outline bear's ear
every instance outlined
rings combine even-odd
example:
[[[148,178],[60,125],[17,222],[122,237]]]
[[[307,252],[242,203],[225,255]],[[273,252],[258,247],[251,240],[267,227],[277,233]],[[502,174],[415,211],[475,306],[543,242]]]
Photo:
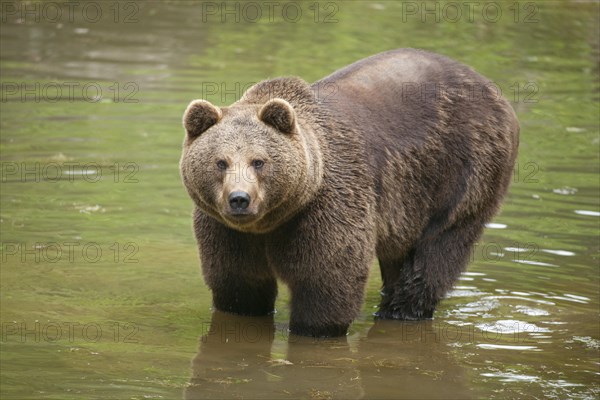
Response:
[[[193,100],[188,106],[183,117],[183,124],[190,138],[195,138],[219,121],[222,117],[222,110],[205,100]]]
[[[280,131],[284,133],[293,133],[295,126],[295,112],[291,105],[285,100],[279,98],[275,98],[270,100],[263,105],[258,114],[259,119],[265,123],[272,126]]]

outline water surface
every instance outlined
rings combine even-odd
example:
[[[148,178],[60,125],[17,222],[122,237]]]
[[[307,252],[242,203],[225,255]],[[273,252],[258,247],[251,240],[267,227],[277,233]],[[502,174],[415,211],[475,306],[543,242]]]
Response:
[[[428,3],[440,20],[401,2],[325,2],[295,3],[269,17],[240,9],[222,19],[220,3],[172,2],[80,2],[71,22],[66,12],[57,20],[41,3],[29,2],[34,14],[19,15],[24,3],[2,3],[0,74],[2,86],[0,141],[2,168],[0,226],[2,246],[1,289],[1,398],[345,398],[597,398],[600,389],[599,280],[599,135],[598,4],[586,1],[497,3],[502,14],[452,14],[451,3]],[[434,321],[411,323],[373,321],[381,282],[375,263],[363,311],[344,339],[314,341],[287,335],[288,295],[282,286],[274,318],[248,319],[211,313],[210,295],[199,273],[197,252],[191,231],[191,203],[180,183],[177,167],[183,133],[180,116],[190,99],[203,97],[219,105],[233,103],[252,82],[281,75],[297,75],[312,82],[364,56],[399,47],[417,47],[439,52],[468,64],[494,81],[516,110],[521,124],[520,154],[512,185],[502,210],[476,247],[468,270],[437,310]],[[102,16],[96,21],[94,6],[101,8]]]

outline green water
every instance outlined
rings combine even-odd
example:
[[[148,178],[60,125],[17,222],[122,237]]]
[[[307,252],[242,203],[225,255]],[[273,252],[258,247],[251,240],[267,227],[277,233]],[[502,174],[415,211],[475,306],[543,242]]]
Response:
[[[52,2],[2,2],[0,56],[2,92],[0,126],[1,173],[1,398],[318,398],[597,398],[600,392],[599,273],[599,3],[578,1],[498,2],[456,14],[456,3],[364,1],[282,3],[269,17],[267,5],[258,1],[262,16],[246,3],[177,2],[79,2],[70,16],[65,8],[59,18]],[[231,103],[253,82],[281,75],[298,75],[311,82],[365,56],[397,47],[417,47],[444,54],[470,65],[495,82],[516,109],[521,125],[520,154],[514,180],[502,210],[476,248],[469,269],[436,312],[434,321],[420,323],[374,322],[371,315],[379,300],[380,275],[374,267],[364,307],[346,339],[315,342],[287,336],[288,295],[282,286],[274,320],[234,318],[211,313],[210,293],[202,281],[191,226],[191,203],[180,182],[177,168],[182,139],[181,114],[190,100],[203,97],[219,105]]]

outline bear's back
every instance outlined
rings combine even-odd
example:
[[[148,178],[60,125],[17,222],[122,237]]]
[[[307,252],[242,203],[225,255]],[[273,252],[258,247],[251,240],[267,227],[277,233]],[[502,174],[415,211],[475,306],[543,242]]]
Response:
[[[493,83],[467,66],[443,56],[415,49],[400,49],[386,52],[358,61],[314,83],[313,90],[317,93],[332,93],[326,98],[319,98],[321,105],[346,123],[355,134],[362,137],[378,201],[379,227],[380,236],[417,236],[431,218],[437,219],[443,227],[456,220],[485,210],[486,217],[493,214],[508,186],[517,152],[519,126],[512,107],[497,91]]]
[[[404,147],[422,143],[428,132],[436,131],[449,120],[456,125],[467,123],[492,107],[511,119],[516,120],[510,106],[500,94],[494,92],[495,86],[492,82],[465,65],[443,56],[425,51],[410,48],[387,51],[364,59],[347,66],[316,82],[312,86],[315,93],[321,93],[321,103],[336,115],[343,116],[352,127],[363,128],[361,134],[368,136],[367,140],[380,148]]]

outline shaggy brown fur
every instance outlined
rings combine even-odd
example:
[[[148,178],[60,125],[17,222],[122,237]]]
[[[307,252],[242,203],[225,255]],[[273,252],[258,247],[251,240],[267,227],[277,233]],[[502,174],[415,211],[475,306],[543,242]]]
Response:
[[[513,110],[505,100],[494,93],[489,81],[469,68],[447,58],[420,50],[402,49],[370,56],[310,85],[298,78],[279,78],[256,84],[234,105],[220,109],[207,102],[192,101],[183,118],[187,133],[180,169],[185,186],[196,205],[193,219],[205,278],[213,292],[214,306],[220,310],[247,315],[264,315],[273,311],[278,277],[292,290],[290,331],[300,335],[323,336],[342,335],[359,312],[371,263],[378,257],[384,282],[383,298],[377,315],[382,318],[407,319],[431,318],[438,301],[445,295],[466,265],[470,249],[497,210],[509,183],[517,152],[519,126]],[[314,94],[324,87],[334,88],[335,96],[320,99]]]

